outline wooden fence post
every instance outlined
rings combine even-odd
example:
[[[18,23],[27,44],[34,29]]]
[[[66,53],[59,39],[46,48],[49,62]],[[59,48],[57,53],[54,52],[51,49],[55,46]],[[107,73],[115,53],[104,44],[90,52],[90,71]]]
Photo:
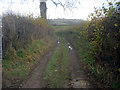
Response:
[[[0,16],[0,90],[2,89],[2,16]]]
[[[2,60],[2,17],[0,17],[0,60]]]

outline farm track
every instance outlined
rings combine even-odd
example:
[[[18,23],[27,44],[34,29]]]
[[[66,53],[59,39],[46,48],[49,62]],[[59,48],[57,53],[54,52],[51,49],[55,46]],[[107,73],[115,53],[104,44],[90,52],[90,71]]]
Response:
[[[53,48],[45,55],[43,57],[40,61],[36,67],[32,72],[30,78],[27,79],[29,80],[27,80],[23,83],[24,84],[20,86],[23,86],[20,88],[41,88],[45,87],[43,77],[44,72],[46,68],[46,66],[50,57],[53,53],[56,48],[56,46]]]
[[[83,66],[80,62],[74,49],[73,49],[69,51],[69,75],[67,81],[68,79],[68,83],[66,83],[64,87],[61,88],[92,88],[96,87],[95,85],[90,82],[92,82],[86,72],[84,71]],[[47,65],[50,57],[51,57],[56,48],[55,46],[54,48],[47,53],[38,64],[31,74],[30,78],[25,82],[24,83],[22,87],[23,88],[46,88],[46,83],[43,79],[43,75],[45,71]],[[61,70],[61,65],[60,65],[61,61],[57,62],[59,63],[60,67],[59,70]],[[61,71],[60,71],[58,71],[60,75]]]
[[[80,60],[78,58],[76,53],[74,49],[72,49],[71,51],[70,49],[70,53],[69,57],[70,55],[69,59],[70,57],[69,66],[69,72],[70,70],[69,77],[69,82],[66,87],[69,88],[94,88],[97,86],[95,84],[91,83],[92,81],[91,82],[90,78],[85,71],[84,72],[83,66],[80,62]]]

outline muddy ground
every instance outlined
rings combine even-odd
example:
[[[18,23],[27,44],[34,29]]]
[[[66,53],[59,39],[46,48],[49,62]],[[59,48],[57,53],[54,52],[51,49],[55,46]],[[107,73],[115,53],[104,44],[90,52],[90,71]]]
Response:
[[[52,50],[51,50],[45,55],[43,57],[40,61],[36,66],[36,67],[32,72],[28,79],[23,82],[20,86],[22,88],[41,88],[45,87],[45,84],[43,83],[45,83],[43,79],[43,75],[46,68],[46,66],[50,57],[53,53],[56,48],[55,46]]]
[[[93,77],[89,76],[88,75],[88,71],[85,71],[84,67],[83,69],[83,65],[84,64],[80,63],[80,59],[78,58],[76,53],[74,49],[73,49],[71,50],[70,51],[70,55],[69,59],[70,57],[69,66],[69,71],[70,69],[69,77],[69,82],[66,87],[69,88],[96,88],[96,84],[90,80],[93,80]]]
[[[70,71],[68,78],[68,83],[66,83],[64,88],[95,88],[96,86],[96,85],[93,81],[92,83],[93,79],[92,77],[92,80],[90,76],[88,76],[88,73],[83,69],[83,65],[82,64],[77,56],[77,55],[74,49],[73,49],[69,51],[70,56],[69,59],[69,73]],[[21,88],[45,88],[46,86],[46,84],[44,83],[46,83],[43,78],[43,75],[45,71],[47,63],[48,63],[50,56],[52,56],[53,52],[54,52],[56,47],[54,48],[46,54],[38,64],[31,74],[30,78],[23,82],[25,83],[21,84]]]

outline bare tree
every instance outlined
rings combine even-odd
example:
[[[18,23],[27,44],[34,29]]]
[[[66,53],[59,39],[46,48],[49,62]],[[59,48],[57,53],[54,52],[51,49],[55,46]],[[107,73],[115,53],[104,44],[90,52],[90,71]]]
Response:
[[[58,7],[58,5],[62,6],[65,12],[66,8],[67,9],[71,10],[75,8],[77,8],[77,4],[80,4],[79,0],[49,0],[54,3],[53,4],[57,7]],[[47,0],[39,0],[40,4],[40,11],[41,17],[46,19],[47,15],[47,8],[46,1],[49,1]],[[28,2],[31,0],[21,0],[21,3],[23,3],[27,1]],[[33,2],[36,0],[32,0]],[[12,4],[12,0],[11,0],[11,2]]]
[[[58,7],[58,5],[62,6],[65,12],[66,9],[72,10],[73,8],[77,8],[77,4],[80,4],[79,0],[51,0],[56,7]],[[46,12],[47,14],[47,10],[46,1],[48,0],[40,0],[40,11],[41,17],[46,19],[47,16]],[[33,0],[33,1],[34,1],[35,0]]]
[[[56,6],[57,8],[58,5],[62,6],[65,11],[67,9],[72,10],[73,8],[77,8],[77,4],[80,4],[79,0],[58,0],[54,1],[56,0],[51,0]]]

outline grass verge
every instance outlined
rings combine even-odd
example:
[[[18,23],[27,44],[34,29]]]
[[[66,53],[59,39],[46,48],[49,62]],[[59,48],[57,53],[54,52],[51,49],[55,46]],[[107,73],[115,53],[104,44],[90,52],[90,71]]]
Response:
[[[31,45],[30,45],[25,49],[13,50],[15,49],[11,48],[11,53],[6,53],[6,55],[3,61],[2,60],[3,66],[2,66],[3,68],[3,87],[18,87],[21,82],[27,77],[33,68],[36,63],[37,65],[38,60],[39,61],[43,54],[44,55],[47,51],[51,50],[49,49],[55,45],[55,43],[56,39],[52,38],[53,37],[49,37],[45,38],[41,40],[37,40],[33,41]]]

